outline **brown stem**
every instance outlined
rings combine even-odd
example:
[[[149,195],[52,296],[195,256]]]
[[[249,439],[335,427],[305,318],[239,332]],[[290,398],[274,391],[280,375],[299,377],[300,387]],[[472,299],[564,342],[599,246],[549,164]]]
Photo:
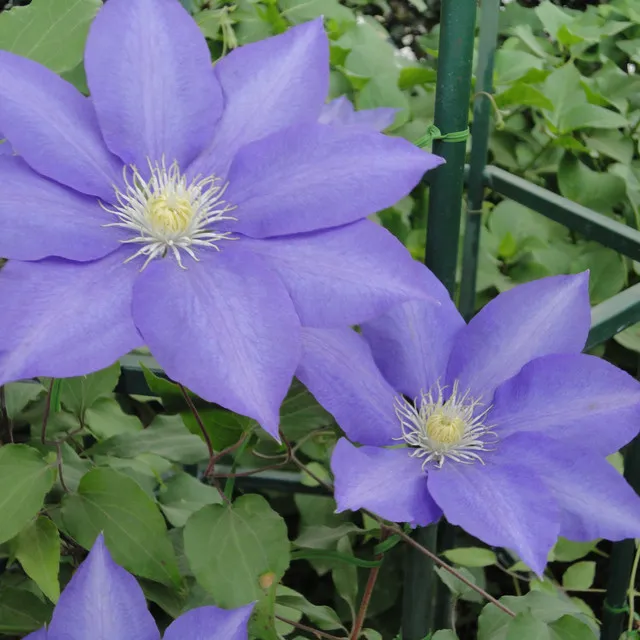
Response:
[[[213,475],[215,466],[216,463],[227,455],[231,454],[241,446],[247,438],[249,434],[245,433],[237,442],[222,450],[218,453],[211,457],[208,465],[203,476],[208,477],[209,475]]]
[[[286,459],[285,461],[250,470],[242,472],[230,473],[216,473],[215,476],[217,478],[231,478],[246,477],[259,474],[262,472],[269,470],[278,469],[284,466],[290,462]]]
[[[351,633],[350,640],[358,640],[365,621],[368,608],[372,595],[375,586],[380,572],[381,564],[371,569],[369,575],[358,613]],[[387,536],[387,532],[383,529],[381,531],[381,542],[385,540]],[[375,559],[381,562],[385,555],[382,553],[375,556]]]
[[[279,620],[296,628],[309,633],[313,634],[316,638],[320,639],[335,640],[345,640],[345,637],[336,636],[314,628],[288,619],[278,615],[273,616]]]
[[[61,448],[61,443],[56,441],[55,444],[57,456],[58,476],[61,486],[65,493],[69,493],[69,490],[66,484],[64,479],[63,468],[63,462]]]
[[[214,465],[215,467],[216,454],[211,439],[207,430],[197,409],[189,396],[187,391],[183,385],[178,382],[178,385],[185,401],[196,421],[201,432],[207,447],[209,455],[209,461],[205,475],[213,475]],[[228,503],[229,501],[215,476],[213,476],[213,483],[216,489],[224,501]]]
[[[428,557],[435,563],[454,576],[471,589],[483,596],[483,597],[509,616],[516,617],[515,613],[496,599],[483,589],[472,582],[454,568],[449,565],[436,555],[421,545],[408,535],[399,527],[382,524],[388,530],[400,536],[406,542]]]

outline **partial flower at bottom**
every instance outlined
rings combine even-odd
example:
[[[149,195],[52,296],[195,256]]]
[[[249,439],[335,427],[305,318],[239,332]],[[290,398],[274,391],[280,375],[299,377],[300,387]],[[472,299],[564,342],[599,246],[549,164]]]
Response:
[[[536,573],[542,574],[549,552],[559,535],[578,541],[640,537],[640,499],[606,458],[632,440],[640,429],[640,383],[604,360],[581,353],[591,324],[587,274],[552,277],[524,284],[498,296],[466,325],[441,284],[425,269],[424,286],[441,304],[409,302],[362,326],[362,336],[351,330],[304,329],[302,362],[296,375],[334,416],[348,437],[339,441],[331,459],[338,511],[365,508],[390,521],[426,525],[444,517],[488,544],[513,549]]]
[[[61,595],[49,626],[27,636],[26,640],[159,640],[161,635],[148,609],[144,594],[134,577],[114,562],[100,534],[87,559],[82,563]],[[212,606],[200,607],[183,614],[170,625],[162,637],[166,640],[247,640],[249,620],[254,604],[234,610],[225,610]]]

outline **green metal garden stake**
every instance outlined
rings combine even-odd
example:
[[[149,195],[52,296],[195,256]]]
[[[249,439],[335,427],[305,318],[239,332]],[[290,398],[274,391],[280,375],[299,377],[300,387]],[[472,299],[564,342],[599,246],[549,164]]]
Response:
[[[468,125],[476,12],[476,0],[442,0],[438,68],[436,91],[435,125],[446,139],[436,139],[432,151],[446,159],[446,163],[432,173],[429,201],[425,263],[450,291],[454,294],[460,227],[466,145],[464,141]],[[434,595],[436,580],[433,564],[416,550],[406,549],[402,640],[423,640],[433,628]],[[418,541],[432,550],[436,549],[436,531],[434,526],[414,532]]]
[[[482,222],[482,210],[485,186],[483,173],[486,164],[491,122],[492,104],[488,97],[493,91],[493,80],[494,58],[497,45],[499,20],[500,0],[483,0],[480,17],[479,45],[476,71],[475,98],[473,114],[473,132],[470,165],[468,180],[468,203],[464,239],[462,273],[459,297],[459,308],[465,319],[469,320],[475,309],[476,287],[480,233]]]

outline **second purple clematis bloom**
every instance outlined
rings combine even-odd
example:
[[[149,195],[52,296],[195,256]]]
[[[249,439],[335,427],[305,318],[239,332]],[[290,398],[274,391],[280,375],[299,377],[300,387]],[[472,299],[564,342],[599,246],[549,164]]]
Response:
[[[144,594],[134,577],[114,562],[105,546],[103,537],[99,536],[86,560],[82,563],[61,595],[49,626],[28,636],[25,640],[159,640],[161,636],[155,622],[148,609]],[[197,608],[182,615],[169,626],[163,636],[164,640],[247,640],[249,620],[253,609],[253,604],[234,610],[225,610],[212,606]]]
[[[640,499],[605,457],[628,443],[640,430],[640,384],[629,375],[600,359],[582,353],[591,323],[587,274],[554,277],[524,284],[498,296],[466,325],[442,286],[425,268],[425,286],[441,303],[409,302],[362,326],[362,336],[350,330],[304,329],[303,360],[297,375],[335,417],[349,439],[340,439],[331,458],[338,510],[366,508],[388,520],[426,526],[443,516],[487,544],[513,549],[538,574],[542,573],[549,552],[559,535],[578,541],[640,537]]]
[[[204,398],[255,419],[272,434],[277,435],[279,409],[300,356],[300,326],[342,326],[367,320],[400,302],[420,296],[415,266],[402,244],[366,217],[404,197],[440,159],[400,139],[387,137],[370,128],[319,124],[329,86],[329,44],[320,20],[304,24],[278,36],[237,49],[212,66],[206,40],[178,0],[109,0],[96,17],[87,42],[85,60],[90,99],[41,65],[7,52],[0,52],[0,129],[18,156],[0,156],[0,256],[10,259],[0,274],[0,383],[33,376],[70,377],[102,369],[132,349],[146,344],[168,375]]]

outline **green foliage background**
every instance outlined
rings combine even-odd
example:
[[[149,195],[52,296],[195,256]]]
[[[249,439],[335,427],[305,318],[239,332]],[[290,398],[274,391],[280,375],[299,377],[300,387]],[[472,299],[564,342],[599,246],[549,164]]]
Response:
[[[365,515],[335,515],[333,499],[322,492],[321,482],[330,480],[328,460],[339,431],[331,418],[297,382],[282,407],[282,428],[296,458],[261,433],[251,421],[192,398],[216,450],[243,443],[216,466],[217,473],[247,473],[244,479],[218,481],[233,505],[227,505],[216,488],[201,478],[210,456],[195,419],[176,385],[144,371],[153,398],[124,394],[117,388],[120,366],[90,376],[66,381],[9,384],[0,393],[0,567],[0,635],[19,638],[42,625],[85,550],[102,530],[115,559],[138,577],[161,625],[187,610],[208,603],[229,607],[259,601],[251,636],[265,640],[310,637],[289,623],[303,623],[344,638],[355,615],[381,533],[379,524]],[[535,10],[510,2],[501,13],[500,47],[496,57],[494,127],[490,142],[490,162],[640,230],[640,73],[640,8],[635,0],[615,0],[581,12],[565,10],[545,0]],[[323,14],[331,41],[331,98],[346,94],[361,109],[383,106],[400,109],[389,133],[416,141],[433,119],[438,39],[437,4],[422,1],[308,0],[182,0],[207,36],[214,59],[234,47],[267,37]],[[485,640],[540,638],[587,640],[597,637],[608,545],[598,540],[583,545],[559,540],[542,581],[517,558],[464,537],[444,556],[469,579],[502,599],[518,616],[512,621],[443,569],[437,573],[453,594],[452,619],[462,638]],[[484,206],[477,306],[516,284],[547,275],[591,270],[591,298],[595,305],[639,280],[640,265],[578,236],[509,200],[489,199]],[[87,93],[82,63],[83,44],[101,0],[37,0],[0,15],[0,47],[40,61]],[[388,548],[363,635],[370,640],[396,637],[400,619],[402,548]],[[378,213],[377,220],[403,241],[418,260],[424,257],[426,187],[422,187],[391,209]],[[606,352],[624,366],[640,348],[639,324],[620,334]],[[286,494],[282,489],[282,472],[294,474],[308,493]],[[250,484],[251,474],[262,467],[271,484]],[[452,640],[453,631],[439,631],[432,640]],[[621,455],[610,459],[620,470]]]

